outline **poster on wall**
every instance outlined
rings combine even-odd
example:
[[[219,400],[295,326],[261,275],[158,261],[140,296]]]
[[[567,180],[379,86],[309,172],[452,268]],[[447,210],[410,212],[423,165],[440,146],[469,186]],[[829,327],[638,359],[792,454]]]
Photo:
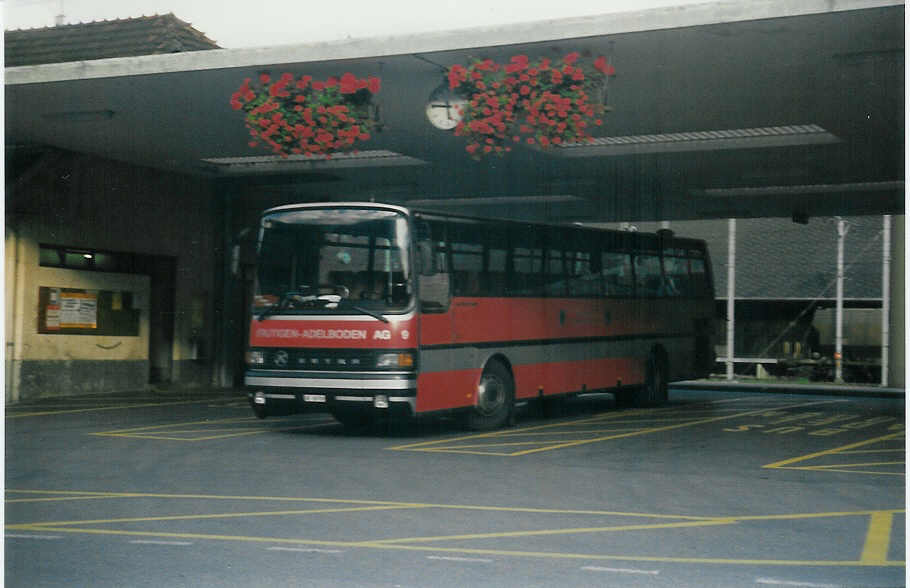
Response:
[[[71,329],[97,329],[97,293],[91,292],[60,292],[60,312],[59,327]]]
[[[49,298],[45,314],[45,328],[50,331],[56,331],[60,329],[60,288],[50,288],[48,291]]]

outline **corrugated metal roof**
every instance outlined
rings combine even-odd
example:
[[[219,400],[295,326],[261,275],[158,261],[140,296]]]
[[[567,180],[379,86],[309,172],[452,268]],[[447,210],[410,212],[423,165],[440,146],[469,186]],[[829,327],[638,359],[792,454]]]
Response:
[[[171,13],[134,18],[99,21],[34,29],[5,31],[5,66],[9,67],[147,55],[218,49],[219,45],[191,26]]]

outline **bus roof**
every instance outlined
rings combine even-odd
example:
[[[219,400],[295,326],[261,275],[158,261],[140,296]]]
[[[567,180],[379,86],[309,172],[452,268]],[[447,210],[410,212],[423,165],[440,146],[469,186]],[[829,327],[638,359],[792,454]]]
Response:
[[[480,223],[505,224],[515,226],[530,226],[604,234],[627,235],[629,239],[651,241],[657,240],[665,242],[672,239],[672,244],[679,246],[695,246],[706,248],[705,241],[701,239],[677,236],[669,229],[662,229],[654,233],[585,226],[509,219],[476,217],[421,208],[412,208],[390,203],[357,201],[343,202],[335,201],[331,202],[317,202],[290,204],[274,207],[263,211],[262,216],[278,212],[311,209],[340,208],[390,210],[406,215],[424,218],[451,219]]]

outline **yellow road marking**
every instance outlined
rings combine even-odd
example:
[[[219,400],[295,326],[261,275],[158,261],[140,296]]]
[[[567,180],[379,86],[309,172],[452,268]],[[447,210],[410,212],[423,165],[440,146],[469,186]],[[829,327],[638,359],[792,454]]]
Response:
[[[185,435],[205,433],[221,433],[226,432],[233,433],[238,431],[238,428],[234,427],[226,427],[224,428],[200,428],[180,429],[170,430],[168,433]],[[105,435],[108,433],[93,433],[97,435]],[[280,430],[279,428],[274,430]]]
[[[7,530],[38,532],[76,533],[178,539],[203,539],[283,544],[422,551],[426,552],[495,555],[559,559],[577,559],[682,563],[795,566],[903,566],[906,562],[887,560],[894,514],[906,512],[900,509],[764,515],[693,517],[695,516],[602,511],[485,506],[295,497],[231,496],[215,495],[23,490],[7,490],[11,494],[46,495],[80,498],[119,498],[132,497],[170,499],[197,499],[305,502],[319,504],[357,505],[348,507],[162,516],[73,521],[42,522],[7,525]],[[697,558],[662,556],[590,554],[448,547],[420,544],[462,540],[499,539],[573,534],[642,531],[719,526],[752,521],[813,519],[852,516],[869,516],[869,525],[862,554],[859,560],[806,560]],[[86,528],[81,525],[216,519],[264,516],[292,516],[314,514],[362,512],[415,508],[432,508],[527,513],[621,516],[674,520],[667,523],[628,524],[590,527],[513,531],[429,537],[417,537],[351,541],[333,541],[303,538],[269,537],[93,528]]]
[[[802,470],[807,471],[820,471],[838,473],[861,474],[891,476],[905,476],[905,472],[896,472],[869,470],[851,469],[837,469],[837,466],[807,466],[803,467],[783,467],[778,469]]]
[[[99,436],[192,442],[204,441],[262,434],[270,432],[291,431],[320,427],[335,421],[326,419],[315,422],[309,422],[283,427],[273,427],[259,426],[255,428],[219,428],[181,429],[181,427],[205,425],[242,424],[254,424],[261,421],[253,417],[242,417],[225,419],[195,421],[138,427],[125,429],[89,433],[93,436]],[[180,437],[175,435],[195,433],[209,432],[222,432],[218,434],[212,434],[199,437]]]
[[[211,399],[205,400],[180,401],[175,401],[152,403],[126,404],[104,406],[73,409],[62,409],[41,411],[23,412],[9,412],[5,415],[7,419],[55,415],[64,414],[72,414],[90,412],[95,412],[141,408],[171,406],[193,404],[201,404],[213,402]]]
[[[837,511],[830,512],[812,513],[793,513],[770,515],[758,515],[732,516],[727,518],[738,522],[749,521],[797,520],[827,518],[869,516],[881,513],[886,513],[893,514],[906,512],[902,509],[886,509],[884,510]]]
[[[893,514],[890,512],[879,512],[871,514],[865,542],[860,560],[867,563],[879,563],[887,561],[887,557],[890,545],[892,528]]]
[[[539,445],[549,443],[546,441],[525,441],[521,442],[514,442],[492,443],[486,444],[464,445],[459,445],[456,449],[460,450],[467,449],[486,448],[516,446]],[[427,451],[433,451],[433,449],[427,449]],[[447,447],[444,451],[448,451]],[[501,454],[505,456],[509,454]]]
[[[901,461],[893,461],[889,462],[870,462],[848,463],[829,465],[824,465],[812,466],[812,469],[820,470],[836,468],[849,468],[862,467],[875,466],[898,465],[904,465],[905,462]]]
[[[547,446],[510,453],[465,452],[460,450],[459,442],[502,437],[506,436],[513,437],[528,433],[537,434],[541,432],[570,426],[585,425],[628,418],[635,415],[653,415],[654,413],[674,409],[643,410],[603,415],[572,421],[478,434],[441,440],[428,441],[385,448],[394,451],[414,451],[468,453],[515,457],[546,451],[561,449],[610,440],[650,434],[719,421],[745,417],[769,412],[768,406],[759,409],[701,419],[690,420],[665,426],[633,430],[621,433],[565,442]],[[772,407],[775,410],[781,410],[845,402],[845,400],[826,400]],[[571,431],[561,431],[562,434],[571,434]]]
[[[7,493],[49,495],[71,495],[75,498],[147,498],[167,500],[220,500],[274,502],[308,502],[320,504],[346,504],[380,506],[398,508],[442,509],[535,514],[583,515],[685,520],[701,522],[708,521],[754,521],[787,520],[863,516],[870,516],[878,513],[899,514],[904,513],[905,509],[871,509],[852,511],[831,511],[812,513],[789,513],[766,515],[738,515],[704,516],[581,509],[563,509],[430,503],[351,499],[306,497],[191,494],[83,491],[57,490],[5,489]]]
[[[436,546],[405,545],[365,542],[350,546],[354,547],[372,547],[413,551],[455,553],[474,555],[493,555],[547,559],[568,559],[572,560],[585,559],[607,561],[629,561],[698,564],[761,565],[807,567],[811,566],[824,567],[860,567],[864,566],[885,567],[904,567],[905,561],[888,561],[881,563],[873,563],[858,561],[754,559],[710,558],[703,558],[660,556],[590,554],[529,551],[465,548],[444,548]]]
[[[579,446],[581,445],[603,441],[657,433],[686,427],[742,417],[767,411],[767,409],[760,410],[695,420],[659,427],[655,427],[629,432],[582,440],[571,441],[544,448],[531,449],[510,454],[514,456],[520,456],[540,452]],[[822,402],[808,403],[800,405],[792,405],[784,408],[792,408],[800,406],[806,406],[818,404],[824,404],[833,401],[824,401]]]
[[[402,538],[370,541],[374,544],[381,544],[385,545],[403,543],[432,542],[438,541],[525,537],[558,535],[632,531],[637,530],[654,530],[725,525],[733,524],[738,522],[732,519],[720,519],[692,522],[667,523],[644,525],[619,525],[598,527],[554,529],[469,534],[427,537]]]
[[[633,431],[641,429],[638,427],[633,428],[626,428],[620,429],[608,428],[602,428],[582,430],[561,430],[534,432],[527,432],[521,431],[515,432],[511,431],[501,433],[499,436],[506,438],[512,436],[530,437],[539,436],[548,436],[572,434],[574,435],[589,434],[600,434],[606,432]]]
[[[36,522],[19,525],[15,524],[6,525],[10,529],[21,530],[26,527],[32,529],[37,527],[56,526],[67,526],[124,523],[219,519],[256,517],[275,516],[290,516],[316,514],[333,514],[349,512],[355,512],[425,508],[420,506],[401,504],[403,505],[353,507],[325,509],[307,509],[272,511],[262,511],[235,513],[221,513],[159,516],[153,517],[134,517],[107,519],[62,521]]]
[[[206,425],[246,423],[252,423],[258,421],[253,417],[235,417],[233,418],[211,420],[207,419],[195,421],[149,425],[124,429],[92,433],[90,434],[97,435],[140,433],[144,431],[156,431],[179,427],[199,425]]]
[[[836,471],[832,468],[840,467],[844,467],[844,464],[838,464],[831,466],[805,466],[791,467],[792,465],[825,456],[839,454],[860,447],[864,447],[876,443],[884,441],[888,441],[904,437],[906,433],[902,431],[835,448],[821,451],[776,462],[763,466],[763,468],[770,469],[780,468],[791,469],[802,469],[823,470]],[[896,474],[892,472],[880,472],[883,473]],[[880,473],[878,472],[862,472],[865,473]],[[895,475],[905,475],[901,473]]]
[[[613,415],[591,417],[567,423],[554,423],[516,429],[512,429],[508,431],[494,431],[486,433],[468,435],[449,439],[441,440],[426,441],[413,444],[386,448],[390,450],[416,450],[422,447],[444,443],[454,443],[462,441],[497,437],[505,434],[512,435],[521,434],[527,432],[535,432],[554,429],[559,427],[563,427],[569,424],[587,424],[621,417],[620,413]],[[622,416],[628,416],[630,413],[622,413]],[[644,411],[636,411],[636,413],[644,414]]]
[[[833,561],[829,560],[798,560],[707,558],[660,556],[618,555],[506,550],[391,544],[375,541],[350,542],[318,540],[312,539],[184,533],[118,530],[112,529],[76,529],[68,527],[58,528],[40,525],[33,528],[24,526],[17,529],[45,532],[75,533],[183,539],[212,540],[322,546],[445,553],[550,559],[613,561],[630,561],[701,564],[754,565],[809,567],[904,567],[905,561],[887,561],[877,562],[858,560]]]
[[[298,497],[191,494],[143,493],[129,492],[54,491],[21,489],[6,489],[7,493],[54,495],[61,494],[102,498],[143,498],[188,500],[225,500],[279,502],[307,502],[329,504],[351,504],[388,506],[404,508],[431,508],[455,510],[471,510],[495,512],[510,512],[517,513],[639,517],[647,518],[703,521],[724,517],[713,517],[595,510],[561,509],[551,509],[527,507],[514,507],[404,502],[368,500]]]
[[[182,437],[148,434],[122,434],[92,433],[92,435],[134,439],[157,440],[189,442],[195,442],[255,435],[271,432],[292,431],[318,427],[323,425],[303,425],[294,427],[280,428],[264,428],[260,429],[226,434],[212,435],[201,437]]]
[[[45,530],[53,529],[57,532],[66,533],[80,533],[100,535],[112,535],[167,538],[184,539],[202,539],[232,541],[272,543],[283,544],[298,544],[328,546],[355,546],[359,543],[306,539],[226,535],[170,532],[135,531],[112,529],[95,529],[64,527],[55,527],[43,525],[23,526],[15,526],[16,530]]]
[[[66,496],[64,497],[27,498],[11,499],[6,499],[5,503],[9,504],[14,503],[25,503],[48,502],[73,501],[76,500],[95,500],[108,499],[111,497],[103,496]]]

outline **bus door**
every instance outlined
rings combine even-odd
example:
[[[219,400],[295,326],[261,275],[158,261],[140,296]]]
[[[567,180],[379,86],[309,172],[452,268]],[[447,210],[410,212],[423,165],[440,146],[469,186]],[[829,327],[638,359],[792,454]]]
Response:
[[[421,345],[446,345],[453,343],[453,331],[451,309],[451,284],[444,222],[418,219],[415,224],[416,236],[416,253],[418,268],[418,280]]]

